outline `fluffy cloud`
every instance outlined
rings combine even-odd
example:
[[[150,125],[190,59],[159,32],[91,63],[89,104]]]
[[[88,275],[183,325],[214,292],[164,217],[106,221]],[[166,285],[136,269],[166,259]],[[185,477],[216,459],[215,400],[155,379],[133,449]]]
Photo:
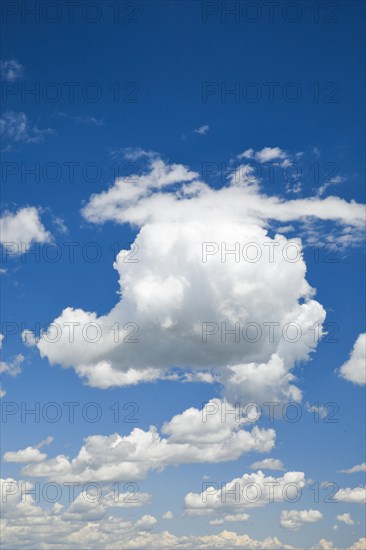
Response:
[[[104,491],[101,490],[101,495],[93,494],[89,490],[87,498],[81,492],[75,499],[64,513],[63,517],[72,521],[82,521],[86,522],[93,521],[102,521],[110,511],[120,508],[137,508],[148,504],[151,500],[151,494],[140,492],[135,494],[133,497],[131,493],[120,493]],[[143,516],[135,525],[142,529],[151,527],[158,521],[151,516]]]
[[[170,511],[168,511],[162,515],[162,519],[167,520],[175,519],[174,518],[174,514]]]
[[[47,457],[47,453],[41,453],[38,449],[31,447],[27,447],[27,448],[14,452],[11,451],[4,453],[3,458],[4,462],[24,463],[37,462],[44,461]]]
[[[89,503],[88,507],[78,496],[66,509],[58,502],[47,509],[36,503],[31,493],[22,499],[22,492],[13,492],[12,487],[17,487],[22,483],[10,478],[0,481],[2,500],[2,516],[1,525],[2,543],[8,550],[27,548],[34,550],[53,548],[57,547],[61,550],[73,550],[80,547],[86,550],[155,549],[163,548],[169,550],[173,548],[188,550],[196,549],[203,550],[240,548],[244,550],[290,550],[295,547],[283,543],[276,537],[270,537],[260,540],[254,539],[247,535],[225,530],[215,534],[178,536],[166,531],[156,531],[157,519],[148,514],[131,520],[112,513],[121,507],[106,495],[97,503]],[[359,539],[347,550],[364,550],[366,539]],[[333,548],[332,542],[322,539],[316,547],[324,550]],[[34,489],[31,483],[25,482],[28,490]],[[149,502],[148,494],[143,500],[142,505]]]
[[[320,539],[317,546],[314,547],[310,550],[332,550],[334,549],[333,542],[326,539]]]
[[[150,549],[173,548],[190,550],[193,548],[210,550],[237,547],[249,550],[264,550],[291,549],[274,536],[262,540],[253,539],[248,536],[225,530],[215,535],[203,535],[199,536],[187,535],[179,537],[166,531],[153,533],[157,520],[153,516],[146,514],[134,521],[111,515],[114,508],[120,508],[117,504],[106,496],[96,502],[88,502],[78,496],[65,511],[62,505],[57,503],[49,510],[43,508],[36,503],[32,494],[22,497],[21,491],[14,492],[14,487],[19,487],[20,483],[11,478],[1,480],[2,508],[2,518],[1,529],[3,546],[10,549],[26,548],[37,550],[41,548],[54,548],[57,540],[57,548],[68,550],[79,548],[90,550]],[[26,482],[26,489],[33,490],[32,484]],[[141,504],[145,504],[150,500],[147,496]]]
[[[78,495],[64,512],[63,506],[57,502],[50,511],[37,504],[32,494],[25,492],[34,490],[34,486],[28,482],[22,482],[9,478],[0,480],[2,500],[2,521],[1,528],[3,544],[8,548],[48,548],[55,545],[55,540],[60,540],[56,547],[68,549],[75,548],[75,544],[84,548],[111,548],[110,543],[117,544],[123,531],[126,542],[133,547],[133,541],[135,536],[147,534],[157,521],[153,516],[145,515],[135,522],[118,517],[107,515],[112,509],[125,507],[122,493],[117,500],[108,493],[94,503]],[[149,502],[151,496],[145,493],[140,493],[137,507]]]
[[[265,147],[261,150],[256,152],[252,149],[248,149],[241,154],[238,158],[254,159],[260,163],[264,163],[271,162],[276,160],[280,160],[285,161],[283,160],[289,159],[289,155],[279,147]]]
[[[278,459],[268,458],[265,459],[261,461],[258,461],[250,465],[250,468],[256,470],[260,469],[264,469],[278,471],[284,470],[284,465],[282,461]]]
[[[19,209],[16,213],[5,212],[0,219],[0,242],[10,254],[20,254],[28,250],[33,242],[42,243],[51,241],[51,235],[44,227],[40,219],[40,210],[34,207],[26,207]]]
[[[348,550],[364,550],[366,547],[366,538],[364,537],[362,538],[361,538],[353,544],[352,545]]]
[[[355,523],[350,514],[349,513],[345,513],[341,515],[337,515],[336,518],[339,522],[342,522],[346,524],[347,525],[354,525]]]
[[[16,451],[9,451],[4,453],[3,458],[4,462],[23,463],[41,462],[47,458],[47,453],[42,453],[38,450],[53,441],[53,437],[50,436],[38,444],[34,446],[29,446],[24,449]]]
[[[220,487],[215,483],[208,481],[202,493],[188,493],[184,500],[187,515],[208,515],[222,510],[239,511],[246,507],[249,508],[254,507],[263,506],[271,502],[282,502],[287,498],[291,499],[296,497],[299,490],[305,486],[306,482],[305,477],[303,472],[287,472],[281,477],[276,478],[269,476],[265,476],[260,470],[257,473],[245,474],[240,478],[236,478]]]
[[[306,523],[314,523],[322,519],[323,516],[321,512],[317,510],[309,509],[311,510],[296,510],[282,511],[281,516],[280,523],[281,527],[291,530],[297,530],[301,527]]]
[[[334,495],[334,499],[340,501],[340,502],[355,503],[361,504],[366,503],[366,488],[362,487],[357,487],[355,488],[347,488],[343,489],[343,488],[339,489],[337,493]]]
[[[349,360],[343,364],[340,370],[340,375],[347,380],[351,381],[355,384],[362,385],[366,384],[366,333],[361,333],[358,337],[355,343],[350,356]]]
[[[225,523],[226,522],[244,522],[246,521],[250,518],[249,514],[243,513],[241,514],[225,514],[223,518],[211,520],[209,523],[211,525],[221,525]]]
[[[144,162],[141,175],[117,179],[112,188],[92,196],[81,212],[85,219],[98,224],[106,222],[129,223],[139,230],[131,249],[120,251],[114,266],[119,275],[121,300],[107,314],[99,317],[94,312],[66,307],[54,321],[52,337],[42,336],[37,344],[42,357],[47,357],[51,363],[71,367],[92,386],[102,388],[147,382],[171,376],[171,368],[204,372],[209,381],[215,380],[223,384],[225,398],[231,402],[238,400],[301,400],[301,391],[295,386],[294,366],[309,359],[317,344],[313,326],[319,326],[320,337],[326,310],[314,299],[315,290],[306,282],[306,268],[299,239],[290,241],[270,228],[272,223],[311,219],[329,220],[359,230],[365,214],[361,205],[331,196],[324,200],[316,198],[287,201],[262,194],[256,182],[240,180],[216,190],[201,182],[197,173],[182,165],[166,163],[154,153],[139,150],[127,152],[128,159]],[[260,158],[273,155],[262,151]],[[225,336],[225,330],[236,332]]]
[[[54,458],[25,466],[22,472],[28,476],[46,477],[52,480],[76,481],[101,481],[136,480],[143,479],[150,470],[160,470],[171,464],[219,462],[237,459],[245,452],[268,452],[274,447],[275,433],[272,429],[261,429],[256,426],[250,432],[241,428],[243,422],[228,421],[223,423],[220,415],[207,416],[207,422],[203,421],[203,411],[191,408],[179,415],[174,416],[171,421],[164,424],[161,431],[169,437],[162,437],[154,425],[147,431],[135,427],[128,436],[122,436],[117,433],[109,436],[95,435],[87,437],[77,456],[71,460],[62,454]]]

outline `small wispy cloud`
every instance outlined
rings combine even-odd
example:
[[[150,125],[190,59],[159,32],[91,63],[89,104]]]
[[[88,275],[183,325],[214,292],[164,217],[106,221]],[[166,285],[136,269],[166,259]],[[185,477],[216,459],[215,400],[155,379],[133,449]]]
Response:
[[[13,82],[20,79],[23,75],[24,69],[23,65],[15,59],[0,61],[1,77],[4,81],[9,82]]]
[[[202,125],[192,130],[187,133],[182,134],[181,139],[184,140],[189,139],[187,138],[191,137],[196,134],[199,135],[203,136],[207,134],[210,128],[209,125]]]
[[[92,116],[79,116],[75,119],[78,124],[83,124],[91,126],[95,126],[100,127],[105,125],[105,123],[103,119],[99,119]]]
[[[306,408],[309,413],[313,413],[317,415],[318,417],[325,418],[328,414],[328,410],[327,406],[318,404],[311,404],[308,402],[306,402]]]
[[[14,377],[18,375],[21,371],[21,365],[24,360],[24,356],[21,354],[14,356],[11,361],[6,362],[4,361],[0,361],[0,374],[2,375],[6,374]],[[0,385],[0,398],[4,397],[6,394],[5,390]],[[0,334],[0,350],[2,347],[2,342],[4,338],[4,335]]]
[[[62,217],[56,217],[53,219],[53,223],[59,233],[64,234],[68,233],[68,229]]]
[[[331,178],[324,183],[318,190],[317,195],[319,196],[323,196],[328,187],[335,185],[343,184],[346,180],[346,178],[342,176],[338,175],[332,178]]]
[[[5,149],[2,151],[7,151],[11,150],[14,144],[36,144],[42,142],[48,136],[53,135],[57,132],[50,128],[41,129],[32,123],[24,112],[6,111],[0,119],[0,133],[5,144]]]
[[[194,130],[194,133],[201,135],[206,135],[208,133],[209,129],[209,125],[202,125]]]
[[[361,472],[366,472],[366,462],[355,466],[348,469],[340,470],[340,473],[344,473],[349,474]]]

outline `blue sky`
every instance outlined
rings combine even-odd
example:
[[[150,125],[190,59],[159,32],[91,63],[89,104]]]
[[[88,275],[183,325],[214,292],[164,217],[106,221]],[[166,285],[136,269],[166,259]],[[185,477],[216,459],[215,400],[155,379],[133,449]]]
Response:
[[[2,365],[2,469],[5,521],[3,533],[6,548],[334,548],[364,549],[365,269],[363,238],[365,191],[364,33],[365,5],[360,2],[280,2],[270,8],[266,2],[107,2],[76,2],[73,15],[65,3],[3,2],[2,7],[2,138],[1,187],[3,208],[1,223]],[[225,502],[218,488],[235,481],[256,483],[264,493],[256,505]],[[114,483],[138,483],[137,506],[110,506],[110,486]],[[42,489],[50,482],[61,487],[60,499],[21,499],[24,479]],[[242,413],[248,403],[256,403],[262,413],[257,422],[237,422],[231,414],[221,419],[221,410],[237,403]],[[273,478],[281,489],[293,481],[302,490],[298,502],[290,502],[279,495],[270,503],[265,487]],[[87,502],[79,487],[70,503],[64,483],[97,483],[104,495],[95,503]],[[261,327],[262,335],[255,343],[244,339],[242,329],[249,322]],[[301,329],[301,338],[290,343],[280,331],[290,322]],[[51,322],[61,327],[60,338],[54,343],[42,332]],[[262,256],[254,263],[242,252],[253,241]],[[42,411],[38,423],[31,415],[22,420],[21,410],[37,406]],[[296,263],[283,256],[283,250],[290,242],[299,254]],[[283,414],[289,404],[302,416],[293,423]],[[239,323],[238,342],[232,335],[221,341],[223,329],[232,330]],[[211,482],[218,490],[205,502],[204,488]],[[267,402],[278,403],[275,419],[269,418]],[[70,421],[67,402],[75,402],[75,422]],[[215,332],[203,343],[204,322]],[[275,337],[270,340],[267,323],[277,323]],[[125,342],[132,329],[137,331],[137,342]],[[84,416],[97,410],[100,417],[94,423]],[[78,323],[72,340],[67,323]],[[96,328],[102,332],[97,342],[90,342]],[[269,244],[275,247],[274,261],[269,261]],[[338,502],[324,501],[333,491]],[[207,404],[213,413],[203,422]],[[85,339],[82,328],[93,324]],[[320,327],[321,338],[315,339],[315,327]],[[50,528],[40,530],[40,520]]]

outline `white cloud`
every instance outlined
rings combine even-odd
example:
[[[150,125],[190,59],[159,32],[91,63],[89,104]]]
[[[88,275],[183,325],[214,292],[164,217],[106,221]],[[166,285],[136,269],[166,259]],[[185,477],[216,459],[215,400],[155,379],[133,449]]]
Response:
[[[211,188],[204,183],[200,188],[200,193],[192,198],[184,198],[190,186],[182,185],[186,182],[199,182],[199,175],[182,165],[165,163],[158,155],[148,151],[132,150],[126,153],[128,159],[133,160],[141,159],[145,157],[148,161],[147,169],[142,171],[141,175],[123,179],[119,178],[109,190],[92,196],[89,202],[82,211],[85,218],[95,223],[101,223],[110,220],[122,223],[131,223],[141,226],[148,222],[198,221],[201,214],[206,221],[213,220],[227,221],[231,220],[241,223],[247,219],[249,223],[256,223],[265,228],[267,220],[288,221],[314,217],[325,220],[333,220],[361,228],[365,217],[363,206],[354,202],[349,203],[337,197],[329,197],[322,199],[315,197],[287,201],[276,196],[269,196],[255,192],[248,193],[248,189],[226,186],[219,189]],[[162,195],[156,191],[174,183],[180,187]]]
[[[5,452],[3,456],[4,462],[23,463],[30,463],[44,461],[47,457],[47,453],[42,453],[37,449],[32,447],[28,447],[18,451],[13,451]]]
[[[20,254],[26,252],[33,242],[42,243],[51,241],[51,235],[44,227],[40,219],[40,210],[34,207],[25,207],[19,209],[16,213],[5,212],[0,219],[0,243],[6,248],[10,254]]]
[[[348,469],[342,470],[339,472],[349,474],[360,472],[366,472],[366,462],[355,466]]]
[[[284,465],[282,461],[278,459],[268,458],[265,459],[254,463],[250,465],[250,468],[256,470],[260,469],[264,469],[278,471],[284,470]]]
[[[24,360],[24,356],[22,354],[18,354],[11,360],[6,362],[4,361],[0,361],[0,374],[4,374],[5,373],[13,377],[18,375],[21,371],[21,364],[22,364]]]
[[[365,550],[366,546],[366,538],[364,537],[362,538],[361,538],[352,545],[348,550]]]
[[[341,515],[337,515],[336,518],[339,522],[342,522],[346,524],[347,525],[354,525],[355,523],[350,514],[349,513],[345,513]]]
[[[237,158],[244,158],[254,160],[260,163],[265,163],[277,161],[280,161],[281,166],[289,166],[291,163],[291,159],[290,155],[278,147],[264,147],[264,148],[256,152],[251,148],[246,150],[241,154]]]
[[[37,340],[33,332],[29,330],[26,329],[25,331],[24,329],[21,335],[22,341],[23,342],[25,346],[30,347],[36,346]]]
[[[309,413],[316,413],[316,418],[325,418],[328,414],[328,410],[327,406],[322,405],[318,404],[311,404],[308,402],[306,402],[306,408]]]
[[[203,125],[194,130],[194,132],[200,135],[206,135],[209,130],[209,125]]]
[[[47,453],[42,453],[38,450],[46,445],[50,444],[53,440],[52,435],[43,440],[35,446],[28,446],[27,448],[16,451],[9,451],[4,453],[3,458],[4,462],[22,463],[26,463],[41,462],[47,458]]]
[[[262,163],[268,162],[279,159],[284,159],[288,158],[288,155],[283,150],[278,147],[264,147],[262,150],[258,151],[255,155],[256,159],[260,161]]]
[[[221,525],[225,523],[226,522],[243,522],[248,521],[249,517],[250,518],[249,514],[243,513],[241,514],[227,514],[223,516],[223,518],[211,520],[209,523],[211,525]]]
[[[62,234],[66,234],[68,233],[68,229],[62,217],[54,217],[53,222],[54,226],[55,226],[57,231]]]
[[[254,150],[251,148],[249,148],[242,153],[238,155],[238,158],[245,158],[249,159],[253,158],[254,154]]]
[[[15,59],[9,59],[11,60],[0,61],[1,77],[4,81],[9,82],[13,82],[20,79],[23,75],[24,68],[20,62]]]
[[[361,504],[366,503],[366,488],[362,487],[357,487],[355,488],[347,488],[343,489],[343,488],[339,489],[335,495],[334,494],[334,499],[340,501],[340,502],[355,503]]]
[[[102,388],[156,380],[171,375],[171,367],[208,373],[223,385],[224,396],[230,402],[245,400],[301,400],[301,392],[295,385],[294,366],[307,361],[317,345],[313,328],[316,322],[321,327],[325,317],[325,310],[314,298],[315,291],[306,281],[306,268],[299,239],[290,241],[280,234],[270,236],[269,228],[272,220],[283,222],[318,218],[361,228],[364,212],[362,205],[347,202],[336,197],[303,199],[287,201],[278,197],[264,195],[254,183],[229,185],[219,189],[212,188],[200,181],[197,173],[182,165],[166,163],[154,153],[139,150],[126,152],[129,157],[147,164],[140,176],[118,179],[110,189],[92,197],[81,212],[90,223],[108,222],[129,223],[140,230],[131,249],[121,251],[114,265],[120,276],[121,299],[107,315],[99,317],[93,312],[67,307],[55,321],[62,329],[60,340],[51,343],[42,337],[37,345],[42,356],[66,368],[71,367],[92,386]],[[231,329],[237,324],[252,323],[262,331],[259,341],[253,342],[241,336],[239,343],[229,336],[224,344],[219,333],[202,342],[203,322]],[[223,262],[219,248],[223,242],[231,250],[237,241],[241,247],[254,242],[262,253],[257,263],[242,259],[242,247],[238,263],[231,254]],[[83,330],[87,323],[97,323],[101,333],[99,340],[93,343],[85,341]],[[300,326],[301,338],[295,343],[283,337],[283,328],[290,323]],[[215,252],[202,262],[202,243],[211,243]],[[138,342],[126,342],[132,326],[127,323],[135,323]],[[69,342],[69,331],[64,323],[75,323],[75,342]],[[279,323],[271,341],[268,329],[262,323]],[[282,253],[290,245],[297,261],[291,262]],[[119,327],[117,342],[111,326]],[[273,248],[275,260],[270,259],[269,246]]]
[[[81,492],[75,499],[64,513],[63,518],[73,521],[79,521],[83,522],[98,521],[104,520],[106,516],[111,510],[115,510],[119,508],[137,508],[145,505],[149,503],[151,499],[151,495],[147,493],[137,493],[133,499],[129,493],[119,493],[104,491],[100,489],[102,494],[93,493],[89,489],[87,498]],[[135,527],[143,529],[150,529],[157,521],[154,517],[145,515],[135,523]]]
[[[138,527],[142,529],[146,529],[151,527],[157,523],[157,519],[150,515],[144,515],[143,517],[136,522],[136,527]]]
[[[296,510],[282,511],[281,516],[280,523],[281,527],[291,530],[297,530],[301,528],[305,523],[314,523],[322,519],[323,516],[321,512],[317,510],[309,509],[311,510]]]
[[[161,431],[169,437],[162,437],[154,425],[147,431],[135,427],[128,436],[122,436],[116,433],[109,436],[99,435],[88,436],[76,457],[71,460],[63,454],[36,464],[26,465],[22,471],[26,476],[46,477],[52,480],[68,480],[87,481],[91,479],[95,481],[137,480],[142,479],[152,470],[161,470],[170,465],[226,461],[238,458],[244,453],[253,451],[262,452],[269,452],[274,447],[275,433],[273,429],[264,430],[255,426],[251,432],[242,429],[242,422],[238,423],[233,420],[223,423],[220,415],[207,416],[207,422],[203,422],[203,411],[192,408],[172,418],[170,422],[164,423]]]
[[[211,384],[215,382],[215,378],[211,373],[207,372],[191,371],[193,372],[185,372],[180,379],[178,375],[178,377],[182,383],[206,383]]]
[[[174,519],[174,514],[170,511],[168,511],[162,515],[162,519],[165,520],[169,520]]]
[[[14,144],[29,144],[42,142],[47,136],[56,134],[54,130],[50,128],[41,129],[32,123],[24,112],[7,111],[1,116],[0,123],[0,131],[3,141],[7,144],[4,151],[8,151],[11,150]]]
[[[326,539],[320,539],[317,546],[314,547],[310,550],[332,550],[334,549],[333,542]]]
[[[358,337],[355,343],[348,361],[341,366],[340,371],[340,375],[347,380],[352,382],[355,384],[362,385],[366,384],[366,333],[361,333]]]
[[[112,515],[114,509],[120,506],[106,504],[104,497],[98,502],[88,502],[78,496],[64,512],[63,507],[57,502],[49,511],[36,504],[33,495],[28,495],[23,501],[20,490],[12,494],[7,494],[7,489],[19,486],[20,482],[10,478],[1,481],[2,494],[6,497],[2,503],[2,514],[4,519],[2,525],[2,542],[5,548],[29,548],[33,550],[53,548],[58,540],[57,546],[66,550],[72,550],[76,548],[112,550],[129,549],[165,549],[169,550],[173,548],[190,550],[194,548],[203,550],[241,548],[245,550],[275,550],[292,549],[275,537],[268,537],[262,540],[252,539],[247,535],[225,530],[215,535],[191,535],[177,536],[167,531],[153,532],[157,522],[156,518],[148,514],[134,520]],[[32,483],[26,483],[29,490],[33,488]]]
[[[230,512],[240,512],[243,508],[247,508],[263,506],[271,502],[282,502],[287,498],[291,499],[296,497],[299,490],[305,486],[306,482],[305,477],[303,472],[287,472],[281,477],[277,477],[265,476],[260,470],[257,473],[245,474],[240,478],[236,478],[231,481],[221,485],[208,481],[202,493],[188,493],[185,497],[184,502],[187,515],[206,515],[225,510],[230,510]]]
[[[346,178],[342,176],[338,175],[326,181],[323,185],[319,187],[318,192],[318,196],[323,196],[325,192],[330,186],[337,185],[344,183],[346,180]]]

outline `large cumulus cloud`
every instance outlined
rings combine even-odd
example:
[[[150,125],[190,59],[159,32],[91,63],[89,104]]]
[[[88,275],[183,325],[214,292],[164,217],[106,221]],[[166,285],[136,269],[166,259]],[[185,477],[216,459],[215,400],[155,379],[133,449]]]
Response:
[[[290,240],[271,229],[271,221],[283,222],[310,219],[331,220],[340,226],[358,230],[362,224],[364,213],[361,205],[334,197],[290,200],[266,196],[260,189],[260,183],[253,175],[250,167],[241,166],[238,174],[233,174],[226,185],[216,190],[200,180],[198,174],[181,165],[165,163],[158,155],[139,151],[134,157],[144,158],[147,164],[140,177],[120,179],[108,190],[92,196],[82,211],[85,220],[99,224],[109,221],[128,223],[137,228],[137,235],[131,249],[120,251],[114,265],[119,275],[120,299],[109,313],[99,316],[94,312],[66,307],[51,327],[48,335],[44,334],[37,343],[41,355],[53,363],[72,368],[92,386],[106,388],[177,376],[172,369],[211,373],[205,380],[217,380],[223,384],[225,396],[232,402],[237,399],[302,399],[292,370],[297,363],[309,360],[309,355],[316,347],[325,317],[325,310],[315,299],[315,291],[306,281],[306,267],[301,251],[301,239]],[[237,331],[225,336],[227,330]]]

